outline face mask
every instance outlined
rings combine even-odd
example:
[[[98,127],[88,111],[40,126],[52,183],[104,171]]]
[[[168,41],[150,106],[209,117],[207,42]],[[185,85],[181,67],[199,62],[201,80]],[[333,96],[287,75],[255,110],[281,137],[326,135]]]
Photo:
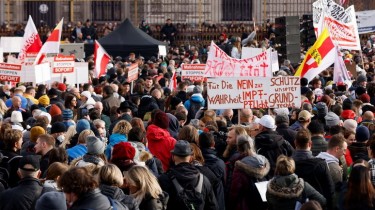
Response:
[[[63,135],[61,135],[57,137],[57,140],[61,143],[65,140],[65,136]]]
[[[5,91],[5,94],[9,96],[10,96],[10,91]]]

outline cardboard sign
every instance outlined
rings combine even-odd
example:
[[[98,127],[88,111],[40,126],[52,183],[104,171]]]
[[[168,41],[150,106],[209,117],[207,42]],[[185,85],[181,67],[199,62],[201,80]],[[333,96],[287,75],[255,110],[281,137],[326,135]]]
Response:
[[[129,68],[127,81],[130,82],[137,80],[139,75],[139,71],[138,64],[136,63],[128,67]]]
[[[55,57],[54,57],[53,61],[52,68],[53,73],[57,74],[64,73],[73,73],[74,71],[74,63],[75,59],[74,56],[69,56],[59,55]]]
[[[193,82],[196,81],[206,81],[206,77],[204,77],[206,64],[182,64],[181,69],[181,80],[183,80],[187,79]]]
[[[75,62],[74,65],[74,73],[71,73],[63,74],[62,78],[66,78],[66,83],[69,84],[73,85],[76,84],[81,84],[88,83],[88,79],[89,75],[88,70],[88,63],[86,62]],[[61,80],[56,80],[55,78],[55,81],[59,81]],[[58,79],[60,79],[59,77]]]
[[[300,77],[287,76],[289,77],[269,77],[247,78],[208,78],[207,84],[208,90],[208,95],[207,99],[208,103],[208,109],[232,109],[255,108],[283,108],[300,106],[301,102],[300,85]]]
[[[356,12],[357,21],[358,25],[358,30],[359,34],[363,34],[370,33],[375,31],[375,25],[374,21],[375,17],[375,10],[366,10],[368,11],[364,11]]]
[[[270,49],[267,50],[256,56],[251,58],[241,59],[236,59],[229,56],[215,44],[212,41],[210,50],[208,54],[208,58],[206,64],[205,73],[205,77],[271,77],[272,75],[270,56]]]
[[[249,58],[256,56],[262,53],[263,51],[263,49],[261,48],[245,47],[242,48],[242,53],[241,57],[242,59]]]
[[[166,46],[164,45],[158,45],[159,53],[160,56],[166,56],[167,54]]]
[[[19,53],[21,49],[23,41],[23,37],[4,37],[4,36],[0,38],[0,42],[1,46],[2,47],[4,51],[2,52],[10,52]]]
[[[280,71],[279,70],[279,66],[278,55],[277,51],[273,51],[271,52],[271,56],[272,72]]]
[[[49,63],[41,63],[43,64],[35,65],[35,78],[34,82],[37,84],[44,83],[50,80],[51,78],[51,69]]]
[[[14,83],[20,82],[21,75],[22,71],[21,73],[22,66],[18,64],[0,63],[0,80],[3,81],[16,82]]]

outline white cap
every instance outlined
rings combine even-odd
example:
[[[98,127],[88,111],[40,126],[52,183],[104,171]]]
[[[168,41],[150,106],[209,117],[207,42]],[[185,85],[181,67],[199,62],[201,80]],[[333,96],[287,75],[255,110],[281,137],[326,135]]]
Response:
[[[91,93],[88,91],[84,91],[79,95],[84,96],[87,98],[91,98]]]
[[[265,127],[270,129],[274,129],[276,128],[275,124],[275,120],[272,116],[268,115],[265,115],[259,120],[259,124]]]

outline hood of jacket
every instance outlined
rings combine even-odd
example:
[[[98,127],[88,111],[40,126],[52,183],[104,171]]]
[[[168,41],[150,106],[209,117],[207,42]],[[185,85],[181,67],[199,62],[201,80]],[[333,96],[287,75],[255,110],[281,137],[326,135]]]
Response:
[[[167,117],[169,118],[169,123],[168,130],[171,136],[175,138],[179,137],[178,136],[179,123],[177,118],[173,115],[169,113],[167,113]]]
[[[96,102],[95,101],[91,96],[89,99],[88,97],[88,99],[85,103],[81,105],[81,108],[89,108],[87,109],[93,108]]]
[[[170,169],[170,170],[175,177],[182,186],[185,187],[189,186],[193,188],[196,186],[199,176],[200,172],[193,164],[187,163],[181,163],[171,168]]]
[[[155,141],[161,141],[172,136],[170,134],[167,129],[163,129],[155,125],[152,124],[147,127],[147,135],[146,135],[148,140]]]
[[[124,193],[119,187],[107,185],[105,184],[101,184],[99,187],[100,190],[102,194],[106,195],[107,197],[111,197],[113,199],[121,201],[123,198],[124,200],[125,195]]]
[[[302,193],[304,189],[304,180],[300,178],[295,174],[290,174],[292,175],[282,176],[277,176],[270,180],[267,187],[267,192],[271,194],[272,195],[282,198],[288,199],[295,198],[299,197]]]
[[[202,102],[204,102],[204,98],[203,98],[202,94],[198,93],[194,94],[193,94],[190,99],[194,102],[204,103]]]
[[[276,132],[274,131],[264,131],[260,133],[255,137],[256,148],[263,148],[272,149],[280,147],[284,142],[284,138]]]
[[[260,179],[266,176],[268,173],[270,169],[270,164],[269,162],[264,156],[260,155],[256,155],[252,156],[247,156],[244,158],[235,162],[235,169],[236,169],[243,172],[248,175],[248,176],[253,177]]]
[[[109,141],[108,145],[113,146],[121,142],[126,142],[127,140],[127,139],[126,135],[118,133],[113,133],[111,136],[110,134]]]
[[[323,158],[322,159],[326,160],[327,164],[332,163],[334,162],[339,164],[339,160],[337,158],[330,154],[326,152],[321,152],[315,157],[319,158]]]

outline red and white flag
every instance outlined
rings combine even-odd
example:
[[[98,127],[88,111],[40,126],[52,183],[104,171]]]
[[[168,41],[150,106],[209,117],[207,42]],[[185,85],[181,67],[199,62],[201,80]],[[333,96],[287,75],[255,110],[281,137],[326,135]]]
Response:
[[[42,63],[43,59],[45,58],[47,53],[59,53],[60,43],[62,31],[63,19],[61,19],[61,20],[52,32],[45,43],[44,43],[35,60],[34,65]]]
[[[110,57],[98,41],[95,41],[95,48],[94,55],[95,65],[95,69],[96,77],[98,78],[106,74],[106,70],[108,62],[110,61]]]
[[[346,0],[340,0],[340,5],[343,6],[346,2]]]
[[[33,54],[37,54],[40,50],[42,47],[42,43],[39,35],[35,25],[31,16],[30,15],[27,24],[25,28],[25,32],[23,38],[23,42],[21,50],[19,54],[18,59],[22,62],[24,61],[25,57],[28,53]]]

